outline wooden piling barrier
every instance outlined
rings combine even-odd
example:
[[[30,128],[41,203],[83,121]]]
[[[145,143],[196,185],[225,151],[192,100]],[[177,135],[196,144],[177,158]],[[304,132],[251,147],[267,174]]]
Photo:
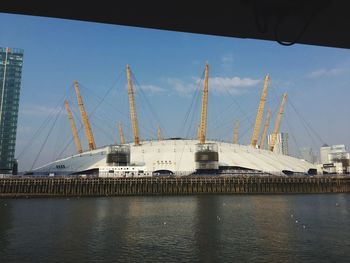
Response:
[[[30,197],[41,196],[117,196],[140,195],[182,195],[205,194],[259,194],[304,193],[350,193],[350,176],[338,176],[300,177],[292,176],[288,177],[266,176],[261,177],[255,176],[210,176],[170,177],[117,178],[105,178],[89,177],[85,178],[67,177],[52,178],[44,177],[16,178],[12,177],[0,179],[0,197],[17,197],[26,196]]]

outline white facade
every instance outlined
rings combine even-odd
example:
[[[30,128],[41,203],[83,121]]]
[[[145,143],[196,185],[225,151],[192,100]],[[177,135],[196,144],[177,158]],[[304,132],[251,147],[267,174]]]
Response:
[[[196,171],[195,156],[195,151],[198,140],[182,140],[143,141],[140,146],[135,146],[130,143],[130,166],[142,166],[143,171],[152,172],[163,170],[167,170],[177,174],[181,173],[186,174]],[[213,143],[218,144],[219,166],[243,168],[266,172],[279,173],[285,170],[288,171],[302,173],[307,173],[309,169],[315,169],[314,165],[303,160],[292,157],[271,152],[267,150],[257,149],[250,146],[214,141],[208,141],[208,143]],[[50,163],[34,170],[33,173],[40,173],[44,174],[49,173],[70,173],[95,169],[106,166],[106,156],[108,152],[109,146],[105,146],[95,150],[82,153]]]

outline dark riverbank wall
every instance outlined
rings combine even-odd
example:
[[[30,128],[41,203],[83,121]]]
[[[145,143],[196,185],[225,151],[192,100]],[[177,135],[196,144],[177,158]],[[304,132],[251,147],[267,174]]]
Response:
[[[196,177],[160,177],[138,178],[28,178],[8,178],[0,179],[0,197],[18,197],[85,196],[117,196],[140,195],[181,195],[204,194],[251,194],[310,193],[339,193],[350,192],[350,177],[283,177],[229,177],[200,176]]]

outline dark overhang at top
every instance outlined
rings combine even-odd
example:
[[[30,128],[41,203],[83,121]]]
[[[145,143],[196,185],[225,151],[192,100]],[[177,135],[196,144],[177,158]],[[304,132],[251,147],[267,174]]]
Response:
[[[70,19],[115,24],[158,29],[232,37],[271,40],[287,45],[297,43],[345,48],[350,48],[349,28],[350,24],[350,1],[341,0],[243,0],[196,2],[164,1],[111,1],[97,0],[85,1],[69,1],[65,0],[43,1],[32,0],[28,1],[3,0],[0,6],[0,12]]]

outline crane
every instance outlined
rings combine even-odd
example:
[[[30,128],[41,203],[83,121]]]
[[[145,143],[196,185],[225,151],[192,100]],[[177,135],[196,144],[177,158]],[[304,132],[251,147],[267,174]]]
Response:
[[[200,144],[204,144],[205,143],[206,135],[207,118],[208,100],[208,75],[209,67],[208,63],[206,63],[205,68],[204,88],[203,92],[202,103],[201,118],[200,123],[199,138]]]
[[[81,144],[76,127],[74,119],[71,111],[67,100],[65,98],[65,105],[67,112],[70,123],[70,124],[72,131],[76,148],[76,149],[78,153],[82,153],[82,149]]]
[[[262,149],[264,148],[265,144],[265,142],[267,134],[269,124],[271,111],[271,108],[269,108],[267,114],[264,127],[263,133],[261,139],[259,148]]]
[[[255,123],[251,144],[254,147],[256,147],[259,135],[261,122],[262,122],[263,113],[264,111],[264,107],[266,100],[267,89],[269,80],[269,75],[267,74],[265,78],[264,86],[263,89],[259,105]]]
[[[128,85],[128,95],[129,99],[130,115],[132,127],[132,131],[133,133],[135,146],[139,146],[140,144],[140,140],[138,130],[138,124],[136,112],[135,102],[133,86],[131,78],[131,73],[130,66],[128,65],[126,66]]]
[[[74,80],[74,86],[77,98],[78,104],[82,119],[86,137],[88,142],[89,148],[89,150],[93,150],[96,149],[96,146],[91,128],[84,106],[83,101],[81,97],[79,88],[78,84],[76,80]]]
[[[274,129],[269,146],[269,150],[272,151],[274,150],[274,145],[275,147],[276,140],[280,125],[284,108],[285,103],[287,95],[287,93],[284,93],[283,96],[282,101],[277,118]]]
[[[233,144],[237,144],[238,140],[238,136],[239,122],[237,118],[236,120],[234,131],[233,138]]]
[[[120,139],[121,144],[125,144],[125,141],[123,131],[122,123],[120,121],[118,127],[119,125],[119,129]]]

